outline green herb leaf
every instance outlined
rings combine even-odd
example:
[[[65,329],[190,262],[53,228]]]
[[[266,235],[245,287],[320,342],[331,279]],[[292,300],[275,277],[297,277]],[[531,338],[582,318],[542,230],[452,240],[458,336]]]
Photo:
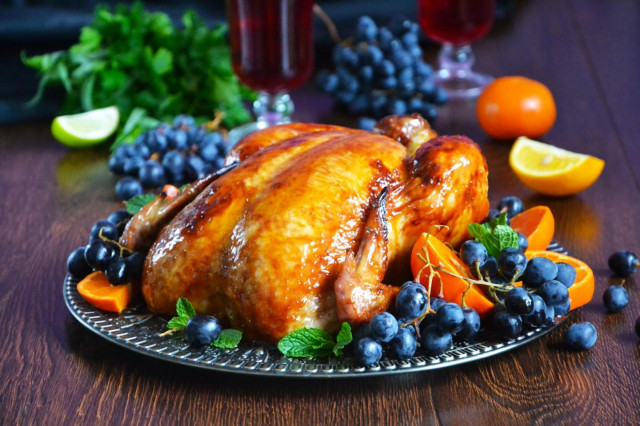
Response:
[[[192,305],[186,298],[180,297],[176,304],[176,311],[179,317],[185,320],[185,324],[190,318],[196,315],[196,313]]]
[[[468,231],[470,235],[478,241],[480,241],[484,238],[489,234],[491,233],[491,230],[489,229],[484,225],[479,224],[475,223],[470,223],[468,226]]]
[[[181,330],[185,328],[188,320],[186,320],[180,317],[172,317],[168,322],[167,326],[169,329],[176,330]]]
[[[343,322],[340,330],[336,338],[337,343],[334,346],[332,350],[336,357],[340,356],[343,350],[352,340],[352,335],[351,328],[349,324],[345,322]]]
[[[495,235],[499,242],[500,252],[507,248],[518,248],[518,234],[510,226],[506,225],[497,225],[494,231],[493,235]]]
[[[497,258],[504,249],[509,247],[518,248],[518,235],[507,223],[506,213],[502,213],[488,223],[480,224],[473,223],[468,225],[468,232],[475,240],[483,244],[487,250],[488,254]]]
[[[153,194],[142,194],[137,196],[133,197],[126,202],[126,209],[129,214],[134,215],[138,213],[143,207],[152,201],[157,197]]]
[[[221,334],[212,344],[212,346],[222,349],[232,349],[237,347],[242,338],[242,334],[239,330],[231,329],[224,329]]]
[[[283,355],[291,357],[327,357],[332,353],[335,343],[332,336],[322,330],[315,328],[302,328],[296,330],[284,337],[279,341],[277,346],[279,350]]]

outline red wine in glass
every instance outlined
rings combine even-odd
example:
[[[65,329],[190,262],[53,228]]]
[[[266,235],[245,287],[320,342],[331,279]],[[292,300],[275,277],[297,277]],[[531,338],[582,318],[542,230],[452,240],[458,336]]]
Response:
[[[312,36],[313,0],[226,0],[231,50],[232,65],[235,73],[243,84],[259,92],[258,98],[254,103],[253,108],[257,121],[246,126],[242,133],[239,129],[230,139],[241,133],[247,134],[254,130],[274,124],[290,122],[290,116],[293,110],[293,104],[287,92],[300,86],[309,78],[313,67],[313,40]]]
[[[439,57],[440,68],[435,77],[436,83],[445,88],[451,98],[467,98],[479,95],[483,87],[491,81],[491,77],[471,71],[474,59],[470,44],[484,36],[489,30],[493,22],[495,7],[495,0],[419,0],[419,22],[423,30],[428,37],[443,44]]]

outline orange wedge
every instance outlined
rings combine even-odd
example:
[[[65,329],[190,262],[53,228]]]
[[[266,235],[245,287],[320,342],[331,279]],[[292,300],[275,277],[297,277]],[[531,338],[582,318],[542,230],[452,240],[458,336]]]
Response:
[[[414,277],[429,290],[429,284],[430,270],[418,256],[419,252],[424,258],[428,258],[423,249],[427,250],[429,262],[457,275],[466,278],[472,278],[471,272],[454,251],[453,251],[437,238],[424,232],[413,247],[411,262],[411,266]],[[441,291],[446,301],[462,305],[462,296],[468,287],[467,281],[443,272],[434,271],[431,287],[431,295],[439,295]],[[491,314],[494,304],[485,295],[480,286],[474,286],[466,293],[465,300],[467,306],[477,311],[481,318],[485,318]]]
[[[538,251],[532,250],[525,253],[528,259],[535,257],[544,257],[549,259],[556,263],[563,262],[573,266],[576,270],[577,274],[576,280],[572,286],[568,288],[569,296],[571,300],[571,310],[585,305],[591,301],[593,297],[595,284],[594,276],[590,267],[582,261],[573,257],[555,252],[547,251]]]
[[[509,163],[513,171],[526,186],[540,193],[553,196],[566,196],[575,194],[588,188],[598,179],[604,167],[604,161],[588,155],[572,152],[550,145],[529,139],[523,136],[517,139],[510,152]]]
[[[527,237],[529,244],[528,250],[545,250],[549,245],[553,239],[555,228],[555,224],[554,217],[550,209],[546,206],[537,206],[526,210],[510,219],[510,224],[511,228]]]
[[[79,282],[77,286],[78,291],[85,301],[99,309],[110,312],[122,312],[130,302],[132,297],[132,290],[130,284],[120,285],[111,285],[108,281],[105,274],[99,270],[90,274]]]

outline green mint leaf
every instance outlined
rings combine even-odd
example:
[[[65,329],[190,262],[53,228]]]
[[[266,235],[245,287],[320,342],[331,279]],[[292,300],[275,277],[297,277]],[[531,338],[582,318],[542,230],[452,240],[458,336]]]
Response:
[[[489,222],[490,229],[493,231],[498,226],[508,226],[507,221],[507,214],[508,213],[504,212],[497,217],[496,217]]]
[[[492,233],[488,233],[484,237],[478,241],[483,244],[487,250],[488,254],[495,257],[497,259],[501,251],[500,248],[500,242],[498,236]]]
[[[129,214],[134,215],[138,213],[143,207],[155,199],[157,197],[153,194],[142,194],[137,196],[133,197],[126,202],[126,209]]]
[[[179,317],[185,320],[185,324],[190,318],[196,315],[196,313],[192,305],[186,298],[180,297],[176,304],[176,311]]]
[[[231,329],[224,329],[221,334],[212,344],[214,347],[222,349],[232,349],[237,347],[242,338],[242,334],[239,330]]]
[[[491,233],[491,231],[484,225],[479,224],[475,223],[470,223],[468,226],[468,231],[471,236],[476,240],[481,242],[483,238],[487,235]]]
[[[281,339],[278,343],[277,347],[282,354],[289,357],[328,357],[332,352],[335,343],[332,336],[322,330],[315,328],[302,328],[294,331]]]
[[[349,324],[345,322],[343,322],[340,330],[336,338],[337,343],[334,346],[332,350],[334,355],[337,357],[340,356],[343,350],[352,340],[352,335],[351,328]]]
[[[518,248],[518,234],[512,228],[507,225],[497,225],[494,231],[494,235],[497,237],[499,245],[501,251],[507,248]]]
[[[181,330],[185,328],[186,326],[187,321],[180,317],[174,317],[169,320],[169,321],[167,325],[167,328],[174,330]]]

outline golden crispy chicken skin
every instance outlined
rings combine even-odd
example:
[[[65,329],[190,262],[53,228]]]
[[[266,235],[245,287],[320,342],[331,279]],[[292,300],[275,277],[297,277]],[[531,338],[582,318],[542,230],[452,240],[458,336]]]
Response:
[[[483,219],[488,212],[486,163],[477,146],[463,136],[438,137],[420,117],[395,117],[379,122],[377,134],[332,126],[308,124],[281,125],[257,132],[240,142],[228,156],[239,165],[214,179],[189,203],[176,209],[175,217],[160,231],[147,256],[143,276],[142,291],[149,308],[161,314],[173,315],[178,297],[188,297],[198,313],[210,313],[230,326],[242,330],[247,337],[272,342],[301,327],[317,327],[334,333],[342,320],[357,324],[388,308],[397,292],[397,287],[383,283],[408,273],[409,253],[418,236],[435,224],[449,225],[440,237],[455,244],[465,238],[467,223]],[[129,242],[143,229],[149,237],[149,221],[139,220],[128,230]]]

